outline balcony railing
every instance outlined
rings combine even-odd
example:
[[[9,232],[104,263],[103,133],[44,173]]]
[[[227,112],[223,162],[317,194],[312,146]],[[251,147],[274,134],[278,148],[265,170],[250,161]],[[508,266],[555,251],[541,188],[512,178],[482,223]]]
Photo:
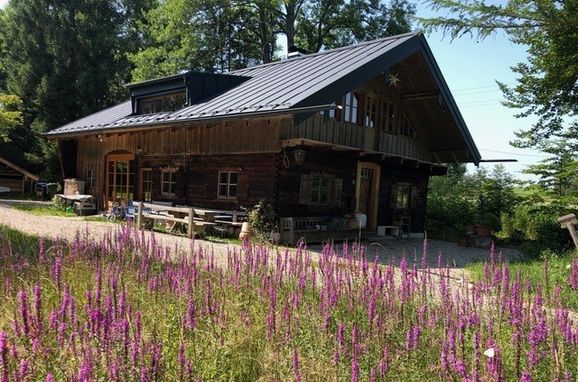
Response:
[[[300,123],[289,128],[281,132],[281,139],[304,139],[352,148],[370,152],[380,152],[388,155],[431,162],[431,154],[425,145],[416,139],[392,134],[382,133],[377,138],[375,129],[344,122],[337,121],[332,118],[325,118],[321,115],[317,114]]]

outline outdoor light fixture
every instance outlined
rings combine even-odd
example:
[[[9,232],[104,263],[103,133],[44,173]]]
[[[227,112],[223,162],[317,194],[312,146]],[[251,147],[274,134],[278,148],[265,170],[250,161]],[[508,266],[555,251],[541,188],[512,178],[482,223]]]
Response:
[[[104,137],[100,134],[99,133],[97,137],[99,141],[100,142],[102,143],[104,139],[103,139]]]
[[[301,165],[304,161],[305,159],[306,151],[302,149],[297,149],[293,151],[293,153],[295,162],[297,165]]]

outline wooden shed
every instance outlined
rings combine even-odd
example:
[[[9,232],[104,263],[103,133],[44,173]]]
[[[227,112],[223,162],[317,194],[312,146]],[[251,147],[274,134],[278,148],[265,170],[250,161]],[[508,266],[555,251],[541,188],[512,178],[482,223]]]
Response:
[[[1,157],[0,158],[0,189],[13,193],[25,193],[34,191],[34,182],[38,181],[39,177],[27,171],[7,160]]]

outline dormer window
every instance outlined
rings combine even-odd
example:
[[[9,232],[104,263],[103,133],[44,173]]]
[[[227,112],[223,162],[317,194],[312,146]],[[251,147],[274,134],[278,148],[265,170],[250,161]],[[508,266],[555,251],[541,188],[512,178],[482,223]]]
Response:
[[[137,114],[151,114],[165,112],[175,111],[182,108],[186,105],[186,93],[183,89],[183,91],[160,95],[148,96],[137,99]]]

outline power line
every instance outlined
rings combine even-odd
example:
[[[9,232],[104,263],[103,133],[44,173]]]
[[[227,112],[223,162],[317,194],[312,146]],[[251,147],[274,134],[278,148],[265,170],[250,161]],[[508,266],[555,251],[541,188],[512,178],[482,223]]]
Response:
[[[513,155],[520,156],[530,157],[547,158],[549,157],[549,155],[543,154],[539,155],[535,154],[525,154],[512,152],[496,150],[483,148],[479,147],[480,150],[497,153]]]

